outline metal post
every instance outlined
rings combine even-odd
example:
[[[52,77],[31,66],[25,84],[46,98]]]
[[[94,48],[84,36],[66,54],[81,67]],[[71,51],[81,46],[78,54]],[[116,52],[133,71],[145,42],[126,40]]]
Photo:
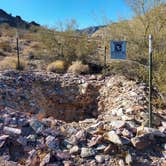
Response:
[[[153,64],[152,57],[152,51],[153,53],[152,48],[152,36],[150,33],[149,38],[149,127],[152,127],[152,62]]]
[[[17,56],[17,69],[20,70],[20,62],[19,49],[19,45],[18,32],[16,34],[16,42]]]
[[[106,45],[104,48],[104,78],[106,75]]]

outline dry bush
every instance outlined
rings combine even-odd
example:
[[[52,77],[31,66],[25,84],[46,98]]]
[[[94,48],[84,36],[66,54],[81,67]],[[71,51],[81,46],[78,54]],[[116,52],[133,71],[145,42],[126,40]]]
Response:
[[[0,49],[1,49],[6,52],[11,52],[12,50],[12,49],[9,42],[5,41],[1,42],[0,43]]]
[[[85,74],[89,73],[89,66],[87,65],[82,64],[82,62],[80,61],[76,61],[72,63],[72,65],[68,68],[68,72],[70,73],[79,74]]]
[[[18,64],[17,58],[13,57],[8,57],[4,58],[1,62],[0,60],[0,70],[11,69],[18,69]],[[20,60],[20,69],[19,67],[20,70],[24,70],[25,69],[27,65],[27,61],[23,60]]]
[[[47,66],[47,71],[59,73],[64,73],[66,69],[66,65],[65,61],[59,60],[57,60],[51,63]]]
[[[7,56],[7,53],[0,49],[0,56],[4,57]]]

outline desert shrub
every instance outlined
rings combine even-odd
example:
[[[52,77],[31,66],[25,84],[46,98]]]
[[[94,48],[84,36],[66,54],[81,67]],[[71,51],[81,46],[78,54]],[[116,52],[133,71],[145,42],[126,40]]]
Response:
[[[89,66],[84,64],[83,65],[81,61],[76,61],[72,63],[72,65],[68,68],[68,72],[70,73],[79,74],[85,74],[89,73]]]
[[[66,70],[66,65],[65,61],[59,60],[57,60],[51,63],[47,66],[47,71],[59,73],[64,73]]]
[[[1,49],[0,50],[0,56],[4,57],[8,55]]]
[[[92,63],[90,62],[85,63],[88,64],[89,68],[89,74],[101,74],[103,67],[104,66],[100,63],[94,62]]]
[[[5,41],[1,42],[0,43],[0,49],[2,49],[2,50],[7,52],[11,52],[12,49],[9,42]]]
[[[147,82],[148,80],[148,73],[147,66],[139,64],[139,63],[132,61],[115,60],[113,61],[108,64],[107,63],[106,74],[109,75],[118,75],[116,74],[126,76],[128,79],[144,81]],[[105,72],[104,68],[103,70],[103,74]]]
[[[163,98],[159,97],[155,99],[153,99],[153,105],[157,108],[159,108],[166,109],[166,103],[165,98],[161,99]]]
[[[18,69],[18,63],[17,58],[13,57],[8,57],[4,58],[1,62],[0,60],[0,70],[11,69]],[[20,66],[19,70],[24,70],[25,69],[27,65],[27,61],[23,60],[20,60]]]

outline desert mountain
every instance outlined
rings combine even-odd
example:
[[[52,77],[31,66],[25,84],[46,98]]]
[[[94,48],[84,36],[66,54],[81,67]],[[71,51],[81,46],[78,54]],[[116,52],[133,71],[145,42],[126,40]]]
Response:
[[[22,17],[18,16],[15,17],[10,14],[6,13],[4,10],[0,9],[0,24],[6,23],[13,27],[28,28],[33,25],[37,26],[41,26],[40,25],[33,21],[29,23],[21,18]]]
[[[91,26],[83,29],[77,30],[79,32],[84,34],[91,35],[98,31],[98,30],[107,26],[103,25],[100,25],[98,26]]]

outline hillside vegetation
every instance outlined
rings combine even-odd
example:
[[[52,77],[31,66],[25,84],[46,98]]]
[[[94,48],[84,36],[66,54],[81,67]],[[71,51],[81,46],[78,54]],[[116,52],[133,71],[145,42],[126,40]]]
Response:
[[[117,22],[119,23],[114,23],[107,27],[100,30],[93,34],[93,37],[101,37],[106,40],[108,51],[108,58],[109,60],[109,51],[110,53],[109,42],[111,40],[127,40],[127,60],[123,61],[108,60],[108,67],[110,73],[121,73],[133,77],[138,77],[143,80],[148,81],[148,64],[149,66],[148,58],[149,60],[148,51],[148,35],[151,34],[153,35],[153,70],[154,82],[164,94],[166,91],[166,34],[166,5],[163,4],[159,6],[148,11],[143,15],[139,15],[135,16],[132,20],[122,21]]]

